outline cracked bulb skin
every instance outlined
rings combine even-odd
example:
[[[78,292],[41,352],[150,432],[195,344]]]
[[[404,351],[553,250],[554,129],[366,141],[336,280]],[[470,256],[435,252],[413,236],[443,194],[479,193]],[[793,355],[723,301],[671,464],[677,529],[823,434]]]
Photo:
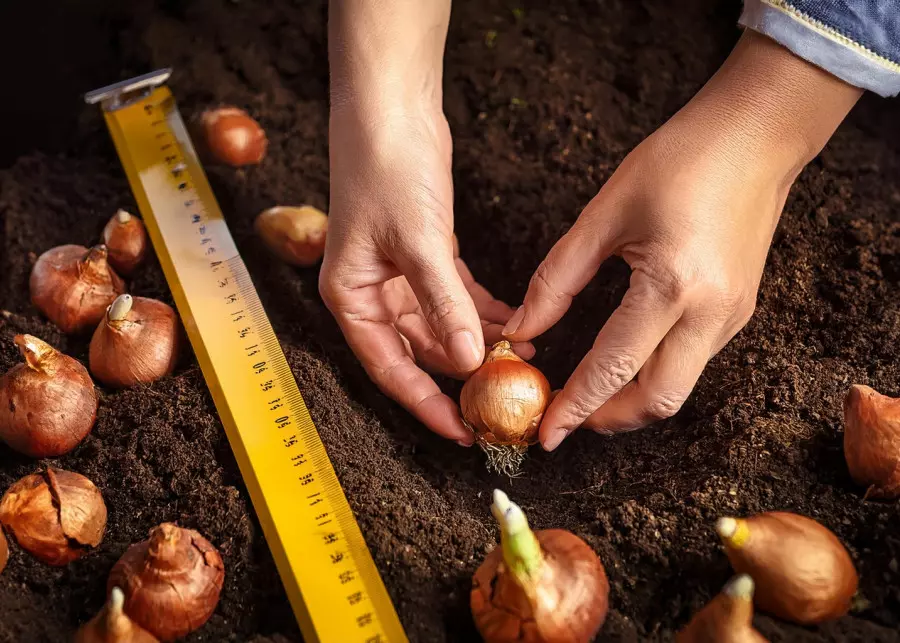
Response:
[[[0,438],[12,449],[33,458],[56,457],[72,451],[92,430],[96,417],[98,401],[93,382],[84,366],[76,360],[61,353],[38,338],[28,335],[17,335],[14,339],[25,361],[15,366],[0,378]]]
[[[131,546],[114,566],[108,580],[108,592],[117,587],[121,588],[125,596],[125,612],[132,620],[162,641],[174,641],[201,627],[215,611],[224,581],[224,564],[216,548],[198,532],[169,523],[163,523],[152,530],[148,540]]]
[[[853,385],[846,395],[843,403],[844,417],[844,452],[849,471],[854,482],[866,488],[865,498],[885,500],[893,500],[900,497],[900,399],[892,398],[864,385]]]
[[[756,584],[754,602],[762,610],[780,618],[803,625],[812,625],[839,618],[847,614],[858,587],[858,576],[849,554],[840,541],[830,530],[810,518],[787,512],[767,512],[744,518],[720,518],[715,527],[724,545],[727,556],[734,570],[751,576]]]
[[[67,334],[80,334],[93,329],[103,319],[106,309],[116,297],[125,291],[124,283],[109,264],[107,247],[101,244],[89,249],[78,245],[65,245],[48,250],[39,257],[32,269],[29,286],[32,302],[49,320]]]
[[[42,562],[52,566],[64,566],[80,558],[101,544],[106,527],[107,509],[100,492],[90,480],[79,474],[59,469],[49,468],[45,471],[24,477],[10,487],[0,501],[0,522],[21,548]]]

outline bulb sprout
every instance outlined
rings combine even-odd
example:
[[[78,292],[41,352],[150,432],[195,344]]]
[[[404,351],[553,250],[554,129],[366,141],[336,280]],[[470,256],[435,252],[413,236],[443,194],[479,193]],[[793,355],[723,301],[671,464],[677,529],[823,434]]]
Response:
[[[543,557],[539,541],[529,526],[526,516],[519,506],[509,500],[508,496],[501,490],[495,489],[493,496],[492,512],[501,529],[501,542],[504,561],[516,578],[526,586],[536,582],[543,563]]]
[[[132,215],[123,209],[119,209],[116,213],[116,218],[118,222],[122,224],[126,224],[132,219]]]
[[[729,539],[733,536],[737,529],[737,521],[731,517],[722,517],[717,520],[716,525],[716,531],[721,538],[725,540]]]
[[[108,319],[113,322],[124,321],[131,310],[133,305],[133,299],[131,295],[127,294],[123,294],[118,297],[110,306],[108,310]]]
[[[749,574],[740,574],[731,579],[724,588],[724,593],[733,598],[749,601],[751,601],[753,597],[755,586],[753,579]]]
[[[38,372],[52,374],[52,369],[50,369],[47,358],[55,351],[50,345],[31,335],[15,335],[14,342],[18,347],[21,354],[30,368]]]

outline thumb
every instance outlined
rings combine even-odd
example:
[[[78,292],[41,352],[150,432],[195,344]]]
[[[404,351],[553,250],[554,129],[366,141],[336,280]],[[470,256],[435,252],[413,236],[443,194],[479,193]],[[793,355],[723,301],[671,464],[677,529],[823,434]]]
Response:
[[[437,339],[456,368],[463,373],[471,372],[481,365],[484,358],[485,348],[480,318],[473,301],[458,272],[454,260],[451,239],[443,239],[439,250],[432,246],[425,252],[392,257],[395,264],[407,279],[419,303],[426,321]]]
[[[574,297],[581,292],[594,276],[602,263],[609,256],[612,237],[610,229],[596,230],[599,223],[598,216],[589,216],[585,212],[568,233],[557,242],[537,269],[530,282],[523,304],[510,319],[503,330],[503,336],[514,341],[528,341],[543,333],[561,319],[570,306]]]

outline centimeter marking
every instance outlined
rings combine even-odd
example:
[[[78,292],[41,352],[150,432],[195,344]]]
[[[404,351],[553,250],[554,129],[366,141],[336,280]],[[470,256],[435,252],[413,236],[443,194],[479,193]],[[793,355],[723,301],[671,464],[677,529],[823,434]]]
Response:
[[[244,263],[237,250],[168,87],[158,86],[142,99],[104,109],[105,118],[196,355],[216,405],[305,640],[342,643],[402,643],[407,640],[286,359]]]

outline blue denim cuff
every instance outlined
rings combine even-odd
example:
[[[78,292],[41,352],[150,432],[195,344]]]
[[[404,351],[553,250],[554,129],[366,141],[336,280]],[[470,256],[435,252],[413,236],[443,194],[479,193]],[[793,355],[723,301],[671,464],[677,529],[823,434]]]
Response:
[[[742,14],[739,20],[740,25],[766,35],[801,57],[854,86],[871,91],[883,97],[892,97],[900,93],[900,63],[873,51],[860,43],[839,27],[840,14],[825,14],[825,8],[832,3],[812,2],[813,8],[803,12],[792,3],[784,0],[745,0]],[[870,18],[866,25],[874,32],[884,30],[885,26]],[[821,15],[816,15],[814,10],[817,5],[823,8]],[[891,34],[897,38],[900,34]]]

